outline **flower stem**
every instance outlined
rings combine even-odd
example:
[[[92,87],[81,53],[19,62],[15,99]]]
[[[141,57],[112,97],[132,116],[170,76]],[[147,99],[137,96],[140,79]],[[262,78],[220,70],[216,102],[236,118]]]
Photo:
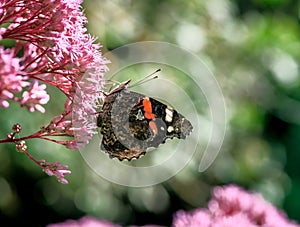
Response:
[[[65,136],[72,137],[72,136],[65,133],[55,133],[57,134],[52,133],[42,134],[41,131],[37,131],[37,132],[31,135],[26,136],[18,138],[12,138],[0,139],[0,143],[13,143],[25,140],[37,138],[46,140],[51,141],[57,143],[59,143],[59,141],[49,138],[46,137],[53,136]]]
[[[40,161],[38,161],[31,155],[25,150],[21,151],[31,160],[36,164],[40,166],[41,166]]]

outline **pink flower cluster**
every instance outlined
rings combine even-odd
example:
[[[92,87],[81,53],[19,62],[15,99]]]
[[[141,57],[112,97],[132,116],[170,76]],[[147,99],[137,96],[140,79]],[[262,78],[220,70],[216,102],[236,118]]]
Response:
[[[179,211],[174,216],[172,227],[176,227],[253,227],[257,227],[261,226],[266,227],[299,227],[300,225],[288,220],[284,213],[280,211],[270,203],[266,201],[257,193],[250,193],[235,185],[230,185],[222,187],[216,187],[213,191],[213,197],[210,201],[207,209],[203,208],[197,209],[191,212]],[[71,220],[61,223],[47,225],[49,227],[88,227],[121,227],[120,225],[116,225],[108,222],[90,217],[84,217],[77,221]],[[145,225],[148,227],[161,227],[156,225]]]
[[[28,86],[30,83],[25,80],[29,79],[25,76],[23,76],[19,75],[21,71],[20,66],[20,59],[15,57],[14,58],[14,53],[9,49],[4,49],[1,45],[0,48],[0,107],[4,107],[5,108],[9,107],[9,103],[8,100],[13,100],[14,98],[14,94],[22,91],[24,87]]]
[[[5,139],[1,139],[0,143],[15,143],[17,150],[21,151],[42,168],[48,175],[57,177],[59,182],[68,183],[64,177],[70,173],[66,166],[57,162],[51,163],[36,160],[29,153],[25,140],[35,138],[51,141],[65,146],[71,149],[77,149],[86,145],[91,138],[97,131],[96,119],[99,99],[103,98],[101,91],[104,81],[104,74],[108,69],[106,65],[108,62],[99,51],[100,45],[94,43],[95,39],[86,33],[85,25],[88,21],[81,10],[81,0],[0,0],[0,38],[1,44],[14,43],[13,47],[6,48],[0,45],[0,107],[8,108],[11,102],[16,102],[31,112],[37,111],[45,113],[45,105],[51,99],[46,90],[47,85],[54,86],[66,95],[65,109],[62,113],[54,117],[47,126],[43,126],[36,132],[28,136],[20,137],[19,133],[14,131]],[[17,133],[19,137],[15,137]]]
[[[173,227],[199,227],[197,226],[206,227],[230,227],[234,226],[253,227],[263,226],[268,227],[300,227],[295,222],[289,221],[284,213],[280,211],[270,203],[263,199],[260,194],[247,192],[239,187],[232,185],[222,187],[216,187],[213,191],[213,196],[208,205],[208,209],[201,208],[191,212],[178,211],[175,215],[173,223]]]
[[[88,21],[81,11],[81,0],[1,0],[0,5],[0,40],[14,40],[16,45],[12,48],[5,48],[0,45],[0,107],[7,108],[13,100],[31,112],[36,111],[45,112],[43,105],[47,104],[50,98],[46,91],[46,85],[54,86],[66,95],[65,109],[63,113],[53,118],[49,125],[44,127],[40,132],[42,137],[46,136],[68,136],[74,139],[69,141],[56,141],[72,149],[83,147],[96,131],[96,119],[97,103],[102,97],[103,75],[108,69],[106,65],[108,62],[99,51],[100,45],[92,43],[96,40],[86,33],[85,25]],[[74,98],[76,94],[80,99],[75,102],[79,104],[74,106]],[[94,120],[85,120],[89,116],[94,116]],[[86,81],[82,82],[83,77],[88,77]]]

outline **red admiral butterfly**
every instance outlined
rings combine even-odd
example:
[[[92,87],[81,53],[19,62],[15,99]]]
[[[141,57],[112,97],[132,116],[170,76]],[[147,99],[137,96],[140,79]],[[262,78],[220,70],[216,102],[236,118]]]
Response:
[[[129,90],[129,86],[130,80],[127,80],[106,94],[102,108],[97,119],[97,126],[101,128],[99,132],[103,135],[101,149],[108,153],[111,158],[117,157],[120,160],[137,158],[146,153],[147,148],[152,147],[156,147],[165,142],[168,138],[172,139],[176,137],[180,139],[185,139],[192,131],[192,125],[186,118],[171,107],[160,102],[154,99]]]

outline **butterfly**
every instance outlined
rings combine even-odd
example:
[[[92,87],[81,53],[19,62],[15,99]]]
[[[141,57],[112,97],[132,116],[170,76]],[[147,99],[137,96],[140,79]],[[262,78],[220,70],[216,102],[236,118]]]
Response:
[[[104,94],[104,101],[100,112],[97,118],[97,125],[102,136],[102,140],[100,148],[109,154],[110,158],[117,158],[121,161],[125,159],[130,160],[134,158],[138,159],[140,157],[145,154],[147,149],[151,147],[155,148],[164,143],[168,139],[172,139],[175,137],[180,139],[184,139],[192,132],[193,126],[186,118],[170,106],[163,103],[155,99],[136,92],[131,91],[129,88],[130,80],[128,80],[123,82],[106,94]]]

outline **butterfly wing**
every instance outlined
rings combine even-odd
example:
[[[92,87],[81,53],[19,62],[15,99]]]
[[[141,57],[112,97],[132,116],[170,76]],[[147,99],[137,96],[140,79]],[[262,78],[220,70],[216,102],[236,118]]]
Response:
[[[100,132],[103,136],[101,145],[101,149],[108,153],[111,158],[117,157],[120,161],[124,159],[130,160],[133,158],[138,158],[145,153],[147,148],[145,144],[140,142],[135,136],[130,132],[135,130],[141,132],[147,130],[147,126],[145,122],[140,122],[131,129],[129,125],[129,115],[131,110],[142,96],[137,93],[133,94],[127,89],[123,89],[121,90],[110,94],[106,96],[102,109],[101,113],[99,114],[97,123],[100,128]]]
[[[192,129],[192,125],[186,118],[171,107],[155,99],[144,96],[132,109],[130,113],[130,117],[129,121],[132,128],[133,128],[137,125],[143,124],[146,126],[142,128],[144,129],[138,131],[136,136],[143,136],[143,138],[139,138],[147,141],[147,147],[158,147],[161,143],[165,143],[166,139],[172,139],[175,137],[181,139],[185,139],[187,135],[191,133]],[[143,134],[147,131],[148,132],[147,137]],[[148,130],[145,129],[148,127]]]

